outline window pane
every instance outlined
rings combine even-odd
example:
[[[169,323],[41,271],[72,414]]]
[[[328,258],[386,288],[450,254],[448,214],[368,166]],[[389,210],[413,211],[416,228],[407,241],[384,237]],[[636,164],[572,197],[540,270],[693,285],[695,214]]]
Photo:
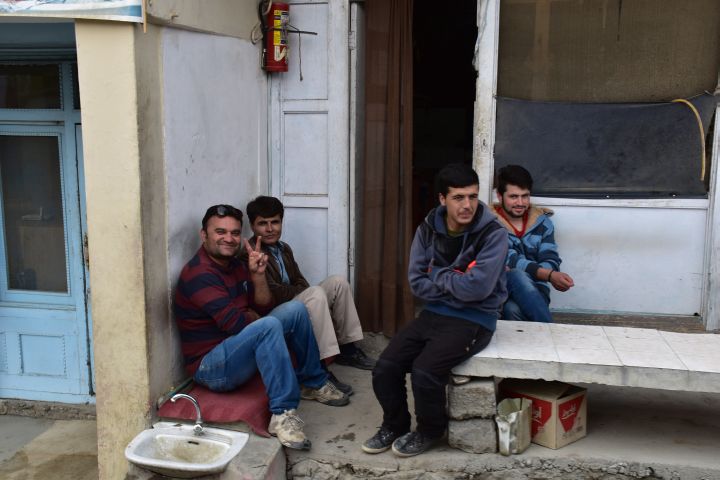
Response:
[[[720,64],[720,37],[717,33],[720,22],[720,2],[713,0],[680,1],[676,0],[572,0],[554,1],[502,0],[500,10],[498,94],[505,97],[542,101],[586,102],[656,102],[690,97],[716,88]]]
[[[511,164],[525,165],[535,177],[533,193],[544,195],[647,198],[683,196],[703,198],[707,195],[711,153],[708,147],[712,140],[713,115],[719,99],[706,93],[715,91],[720,67],[720,37],[716,34],[720,19],[720,2],[713,0],[682,2],[675,0],[500,0],[497,122],[495,152],[495,167]],[[694,106],[670,102],[687,98]]]
[[[692,109],[684,103],[633,104],[586,104],[551,102],[535,102],[498,97],[495,153],[495,168],[518,163],[530,171],[534,178],[533,193],[540,195],[581,196],[620,196],[640,198],[685,196],[704,197],[707,193],[705,180],[709,177],[710,167],[707,153],[703,159],[702,148],[706,138],[701,137],[698,122]],[[704,126],[710,125],[719,98],[706,94],[690,99]]]
[[[0,108],[17,109],[61,109],[60,67],[56,64],[48,65],[22,65],[0,64]]]
[[[2,205],[4,233],[8,269],[7,277],[8,289],[67,292],[66,254],[59,160],[59,142],[56,136],[14,136],[0,135],[0,174],[2,178]]]

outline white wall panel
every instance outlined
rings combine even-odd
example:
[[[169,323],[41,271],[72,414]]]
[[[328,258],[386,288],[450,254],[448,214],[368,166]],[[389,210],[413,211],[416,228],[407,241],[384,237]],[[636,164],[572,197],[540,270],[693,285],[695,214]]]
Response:
[[[283,74],[283,100],[303,99],[328,99],[328,28],[328,4],[318,4],[292,4],[290,8],[290,23],[301,30],[316,32],[318,35],[302,34],[299,39],[297,34],[290,34],[289,67],[287,73]],[[300,77],[300,70],[302,66],[302,81]]]
[[[328,148],[327,141],[328,135],[327,114],[323,112],[315,113],[293,113],[289,112],[284,114],[284,158],[283,173],[284,195],[328,195]]]
[[[691,315],[701,310],[704,268],[703,263],[707,210],[698,209],[551,206],[556,214],[552,217],[556,230],[556,238],[563,262],[560,268],[574,278],[576,287],[565,293],[553,291],[551,307],[558,310],[583,310]]]

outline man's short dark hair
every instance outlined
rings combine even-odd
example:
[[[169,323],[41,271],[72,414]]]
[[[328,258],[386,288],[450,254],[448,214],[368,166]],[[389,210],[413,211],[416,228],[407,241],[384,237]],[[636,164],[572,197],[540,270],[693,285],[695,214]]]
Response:
[[[207,223],[211,217],[216,216],[222,218],[228,216],[237,219],[242,225],[243,217],[243,213],[238,209],[230,205],[224,204],[218,204],[220,205],[215,205],[208,208],[202,220],[202,229],[206,231]]]
[[[267,196],[259,196],[247,204],[246,211],[251,225],[258,216],[268,218],[279,215],[282,220],[284,213],[284,207],[280,200],[275,197]]]
[[[439,171],[435,178],[435,187],[436,193],[446,196],[450,188],[461,188],[479,184],[478,174],[472,169],[470,165],[459,163],[453,163],[445,166]]]
[[[531,174],[524,167],[517,165],[508,165],[499,169],[497,177],[497,190],[501,195],[505,193],[508,184],[516,186],[522,189],[526,189],[532,192],[533,180]]]

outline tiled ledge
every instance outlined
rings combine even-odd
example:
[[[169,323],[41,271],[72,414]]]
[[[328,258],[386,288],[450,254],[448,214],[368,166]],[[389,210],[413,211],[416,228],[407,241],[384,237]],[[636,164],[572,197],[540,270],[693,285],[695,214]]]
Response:
[[[499,321],[492,341],[485,349],[454,369],[454,374],[481,377],[526,378],[672,390],[720,393],[720,335],[665,332],[651,329],[506,321]]]

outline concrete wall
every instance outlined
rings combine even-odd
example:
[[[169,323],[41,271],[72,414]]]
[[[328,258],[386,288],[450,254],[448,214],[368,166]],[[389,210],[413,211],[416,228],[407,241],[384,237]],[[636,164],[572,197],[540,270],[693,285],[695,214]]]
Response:
[[[90,275],[97,399],[98,457],[100,478],[120,478],[126,467],[122,450],[134,434],[146,427],[149,413],[149,385],[147,330],[148,322],[145,301],[143,257],[140,151],[138,128],[135,41],[136,26],[127,24],[77,21],[76,32],[82,111],[88,234],[90,259]]]
[[[163,124],[164,120],[162,79],[163,73],[160,59],[162,55],[162,34],[165,28],[149,25],[145,34],[135,31],[135,46],[138,117],[139,152],[140,156],[142,238],[144,252],[143,265],[145,280],[144,290],[147,322],[149,393],[151,402],[169,389],[182,374],[181,360],[177,352],[177,341],[174,322],[170,310],[170,294],[167,269],[167,185],[165,173],[166,158],[164,150]]]
[[[259,50],[247,40],[150,25],[146,34],[138,25],[77,21],[76,30],[83,127],[90,266],[91,302],[93,312],[98,431],[98,455],[100,478],[123,478],[128,466],[123,454],[126,444],[153,420],[155,399],[184,377],[176,329],[171,312],[172,289],[182,266],[199,246],[198,230],[204,210],[213,203],[231,203],[243,208],[248,200],[267,189],[267,79],[258,66]]]
[[[259,67],[257,47],[244,40],[171,29],[167,29],[163,34],[164,51],[162,60],[164,73],[165,146],[167,165],[169,280],[174,285],[181,268],[199,246],[200,221],[208,206],[220,203],[232,204],[244,211],[247,202],[261,193],[267,193],[267,85],[265,75]],[[244,222],[245,234],[250,235],[248,224]]]
[[[258,20],[257,13],[257,0],[214,0],[210,2],[200,2],[196,0],[147,0],[147,15],[151,23],[170,25],[175,27],[249,39],[251,30]]]

